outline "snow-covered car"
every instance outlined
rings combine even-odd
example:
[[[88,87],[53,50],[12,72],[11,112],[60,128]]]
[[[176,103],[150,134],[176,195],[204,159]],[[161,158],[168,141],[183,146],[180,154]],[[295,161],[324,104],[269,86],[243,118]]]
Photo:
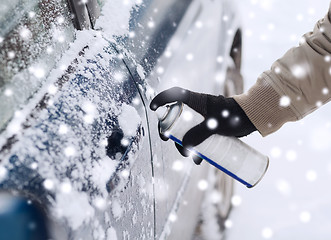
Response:
[[[0,18],[0,239],[191,239],[194,234],[203,236],[208,230],[208,223],[217,225],[219,235],[223,230],[223,223],[230,211],[233,186],[232,180],[206,163],[196,166],[190,158],[183,158],[170,141],[165,142],[160,139],[157,127],[157,116],[148,107],[153,95],[174,85],[205,93],[230,95],[242,91],[242,79],[240,75],[241,47],[241,30],[236,9],[230,0],[14,0],[6,0],[1,3]]]

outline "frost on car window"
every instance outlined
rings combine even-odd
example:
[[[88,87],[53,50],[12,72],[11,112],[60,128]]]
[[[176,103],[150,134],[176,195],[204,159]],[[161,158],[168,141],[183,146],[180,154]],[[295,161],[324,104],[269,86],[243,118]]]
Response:
[[[128,81],[129,75],[127,70],[121,59],[106,40],[102,36],[88,32],[82,32],[80,35],[90,39],[87,46],[76,59],[72,65],[73,71],[67,74],[67,81],[56,91],[51,87],[52,97],[46,102],[47,106],[39,110],[37,118],[30,118],[28,122],[29,126],[20,137],[20,141],[12,146],[10,154],[2,156],[2,167],[0,171],[1,182],[0,187],[5,190],[16,189],[35,195],[44,202],[49,203],[52,215],[69,225],[70,229],[76,230],[88,225],[94,231],[107,232],[106,229],[102,229],[104,217],[98,218],[100,211],[110,204],[107,186],[113,175],[118,169],[134,163],[136,159],[136,152],[139,148],[139,130],[142,120],[132,103],[139,94],[132,80]],[[108,143],[107,140],[116,128],[120,128],[123,133],[123,137],[129,141],[129,145],[120,142],[128,150],[124,153],[118,153],[111,157],[107,155],[106,147]],[[122,185],[128,177],[128,173],[122,170],[117,184]],[[115,79],[115,72],[120,73],[124,76],[121,81]],[[73,43],[80,45],[81,40],[77,40]],[[115,203],[112,209],[120,209]],[[115,214],[118,219],[121,214]],[[123,165],[122,160],[126,160]]]
[[[55,1],[57,0],[16,0],[10,1],[6,0],[1,3],[0,16],[0,105],[1,112],[0,119],[0,131],[17,110],[20,104],[24,103],[40,86],[63,52],[68,48],[69,44],[74,39],[74,33],[71,21],[70,13],[65,0]]]

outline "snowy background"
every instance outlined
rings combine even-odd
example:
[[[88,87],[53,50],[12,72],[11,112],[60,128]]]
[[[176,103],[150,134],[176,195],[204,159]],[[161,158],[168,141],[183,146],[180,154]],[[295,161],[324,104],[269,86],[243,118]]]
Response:
[[[239,183],[235,185],[235,195],[232,202],[235,206],[226,224],[227,228],[227,240],[249,239],[270,239],[285,240],[299,239],[303,240],[318,239],[331,239],[331,105],[327,104],[297,123],[289,123],[275,133],[263,139],[258,133],[248,137],[244,140],[263,153],[270,157],[270,166],[264,179],[254,189],[247,189]],[[317,20],[323,17],[327,12],[330,2],[326,0],[247,0],[238,2],[244,28],[243,65],[243,73],[247,90],[256,80],[259,74],[268,69],[275,60],[283,55],[289,48],[297,45],[300,38],[304,33],[312,30]]]

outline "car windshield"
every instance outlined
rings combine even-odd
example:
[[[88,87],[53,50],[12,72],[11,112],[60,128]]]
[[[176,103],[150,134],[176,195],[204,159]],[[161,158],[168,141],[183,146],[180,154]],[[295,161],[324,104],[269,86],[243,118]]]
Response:
[[[74,31],[68,6],[65,0],[5,0],[1,2],[0,15],[0,132],[21,106],[39,89],[49,73],[54,67],[62,52],[66,50],[74,38]]]

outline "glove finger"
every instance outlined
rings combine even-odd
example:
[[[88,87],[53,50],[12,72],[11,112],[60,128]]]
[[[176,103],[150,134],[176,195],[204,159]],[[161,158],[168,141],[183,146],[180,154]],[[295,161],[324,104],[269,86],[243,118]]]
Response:
[[[164,105],[168,103],[177,102],[175,101],[185,102],[188,97],[189,91],[179,87],[173,87],[160,93],[154,98],[150,104],[150,109],[154,111],[159,107]]]
[[[203,159],[196,155],[193,155],[192,158],[193,162],[197,165],[200,165],[203,160]]]
[[[175,142],[175,146],[179,152],[182,156],[187,157],[191,154],[190,153],[187,149],[184,148],[180,145],[176,143]]]
[[[212,132],[207,126],[206,121],[203,121],[203,122],[199,124],[191,129],[184,135],[183,140],[183,146],[186,148],[194,147],[194,146],[198,145],[204,141],[206,139],[213,134],[213,130]]]
[[[159,137],[162,139],[160,140],[167,141],[169,140],[169,137],[166,136],[160,132],[160,122],[158,122],[158,129]]]

